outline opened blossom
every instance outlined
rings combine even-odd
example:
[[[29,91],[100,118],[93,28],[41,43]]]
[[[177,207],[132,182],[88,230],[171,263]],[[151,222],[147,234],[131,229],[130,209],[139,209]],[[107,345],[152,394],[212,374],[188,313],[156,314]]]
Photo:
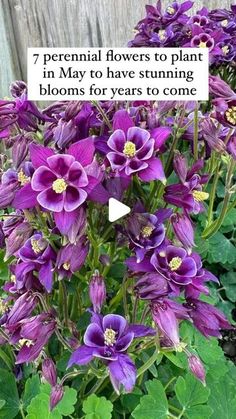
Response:
[[[89,363],[94,357],[102,359],[107,365],[109,372],[111,381],[115,390],[119,393],[120,385],[124,386],[125,390],[128,392],[132,391],[136,378],[136,369],[134,364],[130,357],[126,353],[134,338],[155,335],[155,330],[149,327],[146,327],[142,325],[128,325],[128,324],[124,317],[114,314],[109,314],[103,317],[100,315],[93,314],[91,323],[86,330],[84,337],[84,345],[80,346],[72,355],[69,361],[69,367],[75,364],[82,365]]]

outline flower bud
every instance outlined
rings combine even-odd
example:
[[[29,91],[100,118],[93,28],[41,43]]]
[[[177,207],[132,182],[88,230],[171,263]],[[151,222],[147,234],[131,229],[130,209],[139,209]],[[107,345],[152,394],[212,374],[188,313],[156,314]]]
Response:
[[[52,411],[61,400],[63,398],[64,392],[63,388],[60,384],[56,384],[52,389],[51,391],[50,398],[50,411]]]
[[[195,355],[191,355],[190,357],[189,355],[188,362],[189,368],[196,378],[201,381],[204,386],[205,384],[205,370],[202,363],[199,358]]]
[[[101,308],[106,298],[106,289],[104,280],[102,276],[100,276],[98,271],[95,271],[95,272],[90,282],[89,289],[89,293],[90,299],[93,305],[93,311],[100,314]]]
[[[177,238],[183,245],[190,254],[191,250],[194,245],[194,232],[193,227],[191,221],[187,215],[183,214],[173,214],[171,218],[171,221],[174,232]]]
[[[42,364],[42,375],[45,380],[52,386],[56,386],[57,380],[57,376],[56,367],[52,359],[48,358],[44,360]]]
[[[12,96],[16,98],[21,96],[22,94],[23,93],[27,91],[27,86],[25,82],[24,81],[20,81],[16,80],[15,82],[11,83],[10,88],[10,92]]]
[[[235,93],[234,92],[226,82],[219,77],[210,75],[209,78],[209,93],[216,97],[221,98],[225,98],[227,99],[235,97]]]
[[[174,169],[176,173],[183,184],[185,182],[188,170],[187,163],[185,157],[178,152],[176,152],[173,162]]]

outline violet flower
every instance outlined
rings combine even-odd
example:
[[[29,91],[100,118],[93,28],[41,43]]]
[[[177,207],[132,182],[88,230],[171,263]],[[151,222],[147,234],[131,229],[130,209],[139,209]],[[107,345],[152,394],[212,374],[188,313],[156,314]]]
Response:
[[[47,358],[43,360],[42,367],[42,375],[45,380],[52,386],[55,386],[57,382],[57,376],[56,367],[52,359],[51,358]]]
[[[176,350],[180,350],[181,346],[179,336],[179,331],[178,320],[185,319],[189,318],[187,309],[180,304],[176,302],[169,299],[163,298],[165,299],[158,299],[151,302],[151,308],[152,316],[154,321],[157,325],[166,338],[170,341],[171,345],[175,347]]]
[[[106,299],[106,288],[104,278],[100,275],[98,271],[96,273],[96,270],[90,281],[89,288],[89,296],[93,306],[93,311],[96,313],[100,313],[101,311],[102,306],[104,303]]]
[[[171,217],[171,223],[176,237],[181,243],[187,251],[189,255],[190,254],[194,245],[194,232],[192,222],[188,216],[184,214],[180,214],[176,213],[178,214],[173,214]]]
[[[111,381],[116,392],[119,393],[121,385],[122,385],[128,393],[133,389],[136,377],[136,369],[134,364],[130,357],[126,353],[134,338],[155,335],[155,330],[151,328],[140,325],[128,325],[126,320],[122,316],[114,314],[109,314],[103,317],[100,315],[92,315],[92,322],[88,327],[84,336],[84,345],[80,346],[72,355],[69,361],[68,367],[71,367],[73,364],[82,365],[89,363],[94,357],[101,358],[107,366],[109,371]]]
[[[89,245],[87,241],[86,243],[85,237],[81,237],[77,243],[73,244],[68,244],[60,249],[57,255],[56,263],[55,264],[56,268],[59,273],[59,279],[66,278],[70,279],[73,273],[79,270],[84,263],[87,256],[89,249]]]
[[[134,126],[132,119],[122,113],[120,116],[119,126],[124,127],[121,129],[116,129],[107,141],[110,151],[107,155],[107,159],[109,160],[112,170],[118,171],[121,175],[130,177],[137,174],[141,180],[146,181],[156,180],[157,179],[165,183],[165,177],[161,161],[155,157],[155,140],[151,137],[149,132],[143,129]],[[124,125],[121,124],[124,120]]]
[[[164,200],[170,204],[174,205],[180,208],[183,208],[186,213],[192,213],[197,214],[205,210],[203,203],[203,201],[208,199],[209,195],[207,192],[202,191],[202,186],[207,182],[208,178],[207,174],[201,175],[197,173],[203,168],[204,164],[204,160],[198,160],[191,168],[183,171],[183,169],[178,169],[177,163],[174,163],[174,167],[182,183],[180,183],[169,185],[165,188]],[[187,163],[185,159],[184,160],[180,154],[176,154],[175,159],[176,160],[180,159],[187,168]],[[187,173],[185,177],[183,173]]]
[[[165,229],[161,219],[159,222],[158,211],[156,215],[152,214],[144,213],[140,213],[136,212],[131,215],[128,220],[126,224],[126,228],[131,244],[135,251],[138,262],[142,261],[145,255],[150,249],[154,249],[160,246],[164,240],[165,236]]]
[[[43,238],[42,233],[35,233],[31,238],[27,240],[22,248],[18,252],[20,259],[24,262],[29,264],[31,270],[37,270],[39,274],[39,280],[49,293],[52,289],[53,277],[53,264],[52,264],[55,259],[55,253],[47,241]]]
[[[205,378],[206,375],[204,367],[201,361],[198,356],[194,355],[191,354],[188,358],[188,365],[190,370],[196,378],[200,381],[201,381],[204,386],[206,385]]]
[[[221,335],[220,330],[223,329],[230,329],[233,327],[229,323],[225,316],[219,310],[213,306],[205,302],[201,301],[197,299],[188,299],[186,304],[183,305],[188,309],[188,313],[193,322],[195,327],[206,337],[214,336],[220,339]]]

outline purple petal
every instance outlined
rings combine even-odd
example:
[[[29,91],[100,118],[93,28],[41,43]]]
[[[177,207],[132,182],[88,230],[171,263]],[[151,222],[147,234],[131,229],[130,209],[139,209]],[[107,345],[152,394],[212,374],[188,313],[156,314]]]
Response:
[[[155,271],[153,266],[150,262],[149,259],[143,259],[139,264],[137,261],[135,257],[131,257],[127,259],[126,259],[125,263],[131,271],[138,272],[153,272]]]
[[[37,191],[41,191],[47,188],[51,187],[52,183],[57,179],[56,175],[47,167],[45,166],[41,166],[34,172],[31,183],[33,190]]]
[[[106,189],[100,184],[99,184],[93,188],[89,193],[88,198],[93,201],[102,204],[106,204],[108,201],[110,197],[110,196]]]
[[[127,159],[126,158],[126,157],[120,154],[118,154],[115,152],[111,152],[107,154],[107,159],[108,159],[113,170],[121,170],[123,169]]]
[[[126,167],[125,170],[126,175],[129,176],[133,174],[134,173],[142,171],[148,168],[148,166],[147,162],[143,162],[135,158],[133,159],[132,159]]]
[[[154,150],[154,139],[151,138],[146,141],[146,142],[136,154],[136,157],[141,160],[147,160],[151,158],[153,154]]]
[[[104,340],[103,331],[100,326],[96,323],[93,323],[89,325],[84,335],[84,341],[85,345],[92,347],[103,347],[104,345]]]
[[[92,163],[95,151],[94,142],[93,138],[92,137],[88,137],[88,138],[81,140],[74,144],[70,146],[68,150],[68,154],[74,156],[75,160],[79,162],[82,166],[86,166]]]
[[[44,147],[44,146],[37,144],[32,143],[29,147],[30,153],[31,161],[35,169],[36,169],[41,166],[46,165],[47,165],[47,158],[53,155],[54,155],[54,151],[52,149]]]
[[[48,293],[49,293],[52,291],[53,283],[53,272],[52,261],[48,261],[48,262],[43,264],[39,271],[39,279],[40,283],[44,286]]]
[[[134,334],[134,338],[144,337],[149,336],[155,336],[156,334],[156,330],[154,329],[153,328],[138,324],[130,324],[128,330],[128,332],[133,332]]]
[[[165,174],[164,172],[162,163],[160,159],[154,157],[147,161],[148,165],[148,168],[147,168],[140,173],[139,174],[140,179],[147,182],[154,180],[159,180],[164,183],[166,181]]]
[[[52,188],[48,188],[40,193],[37,197],[37,199],[40,205],[44,208],[50,210],[54,212],[60,212],[63,210],[65,193],[59,194],[55,192]]]
[[[167,127],[160,127],[153,129],[151,132],[151,136],[155,141],[155,150],[157,150],[161,148],[171,133],[171,129]]]
[[[137,127],[130,127],[127,134],[127,141],[131,141],[135,144],[137,152],[138,152],[149,139],[150,137],[150,133],[147,131],[141,128]]]
[[[136,370],[135,365],[129,356],[121,354],[116,361],[113,361],[109,362],[108,367],[112,384],[116,392],[119,394],[120,389],[121,385],[125,388],[126,392],[131,392],[135,384],[136,378]]]
[[[74,364],[80,365],[84,365],[90,362],[93,358],[93,348],[89,347],[85,346],[87,345],[82,345],[72,354],[69,360],[67,368],[69,368]]]
[[[63,178],[68,172],[70,167],[75,160],[76,159],[72,156],[67,154],[58,154],[53,156],[52,156],[47,159],[48,166],[49,166],[51,170],[55,172],[58,176]]]
[[[33,190],[30,183],[29,183],[24,186],[24,187],[17,191],[14,199],[12,203],[12,206],[16,209],[27,209],[35,207],[37,204],[37,192],[33,191]]]
[[[184,259],[187,255],[187,254],[186,250],[180,247],[177,247],[169,245],[166,249],[166,256],[168,263],[173,259],[173,258],[178,257],[181,259]]]
[[[126,135],[129,128],[134,126],[134,122],[133,121],[126,110],[120,110],[116,112],[113,119],[113,131],[120,129],[125,132]]]
[[[87,197],[87,193],[82,189],[77,189],[71,186],[68,186],[65,193],[66,194],[65,197],[64,207],[65,211],[69,211],[67,212],[73,211],[77,208],[85,201]]]
[[[79,162],[75,161],[71,166],[68,173],[68,181],[74,185],[75,186],[79,187],[83,187],[88,185],[88,178],[86,173],[84,169]]]
[[[180,277],[184,276],[185,277],[192,277],[196,276],[197,272],[197,269],[195,261],[190,257],[186,257],[182,262],[181,266],[180,267],[176,272]]]
[[[117,129],[109,138],[107,143],[110,148],[111,149],[116,152],[123,153],[124,148],[126,140],[126,137],[124,131],[120,129]]]
[[[129,332],[124,334],[122,337],[117,340],[116,346],[116,350],[120,352],[122,352],[126,350],[131,344],[134,338],[134,333],[130,331]]]
[[[109,314],[103,317],[103,330],[110,329],[111,329],[118,333],[117,334],[116,338],[120,337],[124,331],[127,325],[127,322],[125,318],[119,315],[113,314]]]
[[[67,234],[70,229],[77,218],[79,209],[76,209],[76,210],[69,212],[65,212],[67,211],[63,210],[60,212],[55,212],[54,214],[54,218],[56,225],[59,230],[63,235]]]

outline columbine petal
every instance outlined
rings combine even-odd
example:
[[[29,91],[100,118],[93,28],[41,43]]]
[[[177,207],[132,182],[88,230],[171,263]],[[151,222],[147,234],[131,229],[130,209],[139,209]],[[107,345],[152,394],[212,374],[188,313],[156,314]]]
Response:
[[[167,127],[160,127],[153,129],[151,132],[151,136],[155,141],[155,150],[157,150],[161,148],[170,135],[171,133],[171,129]]]
[[[80,365],[84,365],[90,362],[93,358],[93,348],[89,347],[85,345],[82,345],[72,354],[69,360],[67,368],[69,368],[73,365],[75,364]]]
[[[136,378],[136,370],[135,365],[129,356],[125,355],[121,354],[123,355],[119,355],[118,360],[109,362],[108,367],[112,384],[116,392],[119,394],[120,388],[122,386],[125,388],[126,392],[131,392],[135,384]]]
[[[111,329],[117,332],[117,338],[121,336],[125,329],[127,325],[127,322],[124,317],[114,314],[109,314],[103,317],[103,327],[104,331],[107,329]]]
[[[43,165],[47,165],[47,158],[53,155],[54,155],[54,151],[52,149],[45,147],[41,145],[32,143],[29,147],[30,151],[30,153],[31,161],[35,169],[36,169]]]
[[[75,160],[76,159],[72,156],[67,154],[59,154],[51,156],[47,159],[47,163],[51,170],[53,171],[62,178],[67,174],[70,167]]]
[[[39,280],[43,286],[44,286],[48,293],[49,293],[52,291],[53,281],[53,269],[52,262],[51,260],[46,263],[43,264],[39,271]]]
[[[116,350],[120,352],[127,350],[127,349],[131,344],[134,338],[134,333],[130,331],[130,332],[127,333],[119,338],[116,344]]]
[[[54,212],[61,212],[63,208],[64,202],[64,193],[62,194],[58,194],[54,192],[52,188],[49,188],[45,190],[41,192],[40,192],[37,198],[38,203],[44,208],[50,210]]]
[[[89,325],[84,335],[84,341],[85,345],[92,347],[102,347],[104,346],[104,342],[103,331],[100,326],[96,323],[93,323]]]
[[[68,154],[74,156],[75,160],[79,162],[82,166],[86,166],[92,163],[94,155],[95,149],[94,145],[94,141],[92,137],[87,138],[79,141],[70,146],[68,150]]]
[[[140,173],[139,174],[140,179],[147,182],[150,181],[155,180],[159,180],[164,183],[165,183],[166,180],[164,172],[162,163],[160,159],[154,157],[147,161],[148,165],[148,168],[147,168]]]
[[[149,139],[150,137],[150,133],[147,131],[141,128],[137,127],[130,127],[127,133],[127,140],[132,142],[135,144],[137,152],[138,152]]]
[[[133,121],[126,110],[120,110],[116,112],[113,119],[113,131],[115,131],[119,129],[123,130],[125,133],[126,134],[129,128],[134,126],[134,122]]]
[[[33,191],[41,191],[47,188],[51,187],[52,183],[57,179],[56,175],[48,168],[45,166],[41,166],[34,172],[31,183]]]
[[[156,334],[156,330],[150,327],[145,326],[140,324],[130,324],[128,330],[129,331],[134,333],[134,338],[144,337],[149,336],[155,336]]]
[[[77,189],[71,186],[68,186],[65,193],[64,209],[68,212],[73,211],[77,208],[85,201],[87,197],[87,193],[82,189],[81,188]]]
[[[12,203],[12,206],[16,209],[27,209],[35,207],[37,204],[37,192],[35,192],[32,188],[30,183],[29,183],[24,186],[24,187],[17,191],[14,199]]]
[[[123,152],[126,140],[125,134],[123,130],[119,129],[117,129],[109,138],[107,143],[110,148],[116,152],[122,153]]]
[[[83,187],[88,185],[88,178],[86,173],[84,169],[79,162],[75,161],[76,162],[73,162],[69,169],[68,174],[67,180],[72,184],[78,187]]]

